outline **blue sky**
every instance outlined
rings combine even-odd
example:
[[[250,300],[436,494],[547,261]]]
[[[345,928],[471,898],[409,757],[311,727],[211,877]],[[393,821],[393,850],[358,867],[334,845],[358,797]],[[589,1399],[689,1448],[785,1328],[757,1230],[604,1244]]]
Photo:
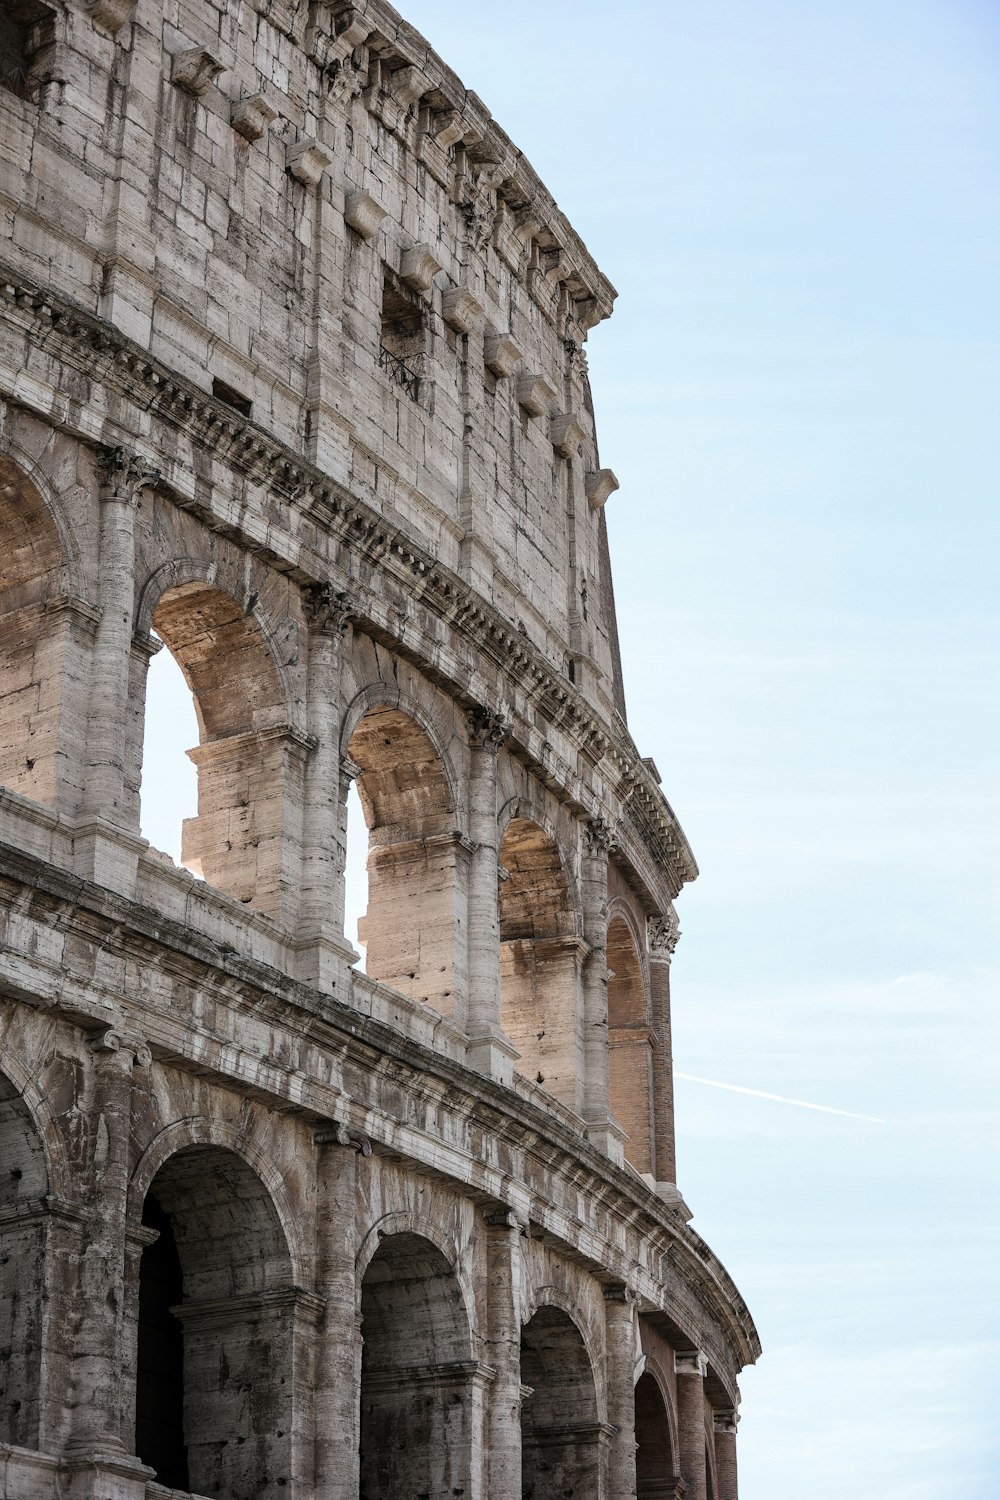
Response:
[[[590,360],[603,457],[623,484],[608,506],[631,727],[691,838],[703,875],[678,903],[684,935],[674,965],[675,1065],[683,1073],[876,1117],[874,1124],[678,1079],[679,1179],[695,1221],[736,1277],[758,1322],[766,1355],[743,1379],[742,1499],[997,1500],[1000,1219],[998,748],[1000,724],[998,397],[1000,390],[1000,8],[983,0],[872,0],[833,7],[779,0],[474,6],[454,0],[408,0],[403,12],[482,99],[535,166],[621,294],[614,318],[591,335]]]

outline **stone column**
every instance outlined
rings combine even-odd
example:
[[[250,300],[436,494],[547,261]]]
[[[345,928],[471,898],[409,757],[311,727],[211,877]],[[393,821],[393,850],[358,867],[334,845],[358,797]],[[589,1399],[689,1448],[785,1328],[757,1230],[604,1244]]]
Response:
[[[487,1435],[488,1473],[487,1493],[490,1500],[522,1500],[520,1340],[521,1336],[521,1225],[508,1209],[486,1214],[487,1238],[487,1282],[489,1359],[496,1373],[488,1395]]]
[[[305,772],[302,876],[298,922],[299,977],[333,993],[358,955],[344,936],[343,872],[346,855],[344,821],[341,816],[340,739],[341,730],[340,687],[343,640],[353,618],[347,594],[335,592],[330,585],[317,585],[307,594],[307,610],[310,622],[309,647],[308,734],[313,744]]]
[[[650,976],[652,1024],[658,1042],[653,1055],[654,1173],[657,1185],[676,1189],[676,1166],[673,1089],[670,998],[670,964],[680,933],[675,910],[670,906],[665,916],[648,919],[647,933]]]
[[[706,1445],[704,1379],[707,1369],[707,1359],[699,1350],[675,1354],[675,1369],[677,1380],[677,1401],[681,1475],[687,1487],[685,1500],[707,1500],[707,1486],[705,1452]]]
[[[497,778],[497,755],[507,731],[501,718],[478,708],[468,715],[470,758],[469,808],[469,836],[472,847],[469,871],[467,929],[468,952],[467,1061],[478,1071],[509,1085],[512,1080],[515,1049],[503,1032],[500,1020],[500,933],[498,891]]]
[[[738,1407],[727,1410],[717,1410],[714,1414],[714,1436],[718,1490],[718,1500],[738,1500],[737,1463],[737,1429],[739,1418]]]
[[[141,490],[157,480],[159,474],[147,461],[121,448],[107,450],[100,461],[100,528],[99,561],[100,615],[93,651],[86,752],[87,768],[75,843],[79,874],[129,896],[134,890],[139,843],[135,817],[126,792],[127,734],[135,584],[135,514]]]
[[[636,1500],[635,1386],[634,1377],[636,1361],[635,1330],[631,1295],[624,1284],[613,1284],[604,1287],[606,1331],[606,1364],[609,1422],[613,1429],[609,1458],[609,1500]]]
[[[76,1307],[76,1324],[66,1397],[71,1414],[66,1456],[74,1498],[103,1494],[112,1474],[122,1487],[114,1493],[132,1496],[134,1483],[140,1496],[148,1470],[128,1455],[133,1443],[133,1433],[123,1431],[123,1416],[133,1409],[124,1387],[133,1363],[126,1345],[128,1304],[126,1270],[135,1268],[135,1256],[126,1258],[126,1219],[133,1064],[149,1062],[146,1048],[124,1045],[121,1035],[110,1029],[98,1033],[88,1042],[94,1056],[90,1116],[92,1134],[87,1223],[82,1227]]]
[[[356,1283],[357,1159],[371,1155],[370,1141],[338,1123],[317,1132],[317,1269],[316,1290],[325,1303],[317,1332],[314,1398],[315,1430],[315,1495],[322,1500],[356,1500],[359,1490],[360,1390],[362,1345]]]
[[[609,1037],[608,1028],[607,926],[608,922],[608,855],[613,843],[613,831],[601,818],[588,821],[583,831],[581,854],[581,889],[584,936],[588,951],[583,963],[582,982],[582,1049],[584,1068],[579,1109],[587,1123],[588,1138],[620,1166],[624,1161],[622,1133],[610,1114],[608,1068]]]

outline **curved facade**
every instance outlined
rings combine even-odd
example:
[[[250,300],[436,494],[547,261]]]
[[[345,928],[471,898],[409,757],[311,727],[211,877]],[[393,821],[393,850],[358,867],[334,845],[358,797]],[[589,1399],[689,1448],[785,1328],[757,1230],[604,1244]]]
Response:
[[[270,0],[15,0],[2,22],[0,88],[0,939],[0,1489],[10,1497],[220,1497],[224,1500],[736,1499],[737,1374],[760,1350],[750,1315],[723,1267],[694,1231],[675,1184],[668,989],[677,893],[698,872],[683,833],[626,727],[603,508],[617,481],[599,460],[583,345],[615,295],[539,180],[485,108],[389,5]],[[159,649],[178,661],[198,708],[198,813],[184,824],[182,869],[140,837],[147,668]],[[368,842],[367,974],[343,932],[348,790],[355,783]]]

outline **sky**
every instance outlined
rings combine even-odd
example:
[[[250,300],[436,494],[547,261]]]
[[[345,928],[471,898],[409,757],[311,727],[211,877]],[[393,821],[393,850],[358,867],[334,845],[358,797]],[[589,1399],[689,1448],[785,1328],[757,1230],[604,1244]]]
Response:
[[[998,630],[1000,303],[1000,5],[983,0],[793,0],[669,0],[653,3],[407,1],[401,9],[523,149],[620,294],[615,314],[588,341],[602,458],[622,483],[607,505],[630,725],[642,753],[653,756],[703,872],[677,903],[684,934],[672,968],[680,1186],[701,1232],[732,1272],[752,1311],[766,1352],[742,1378],[741,1500],[941,1500],[996,1500],[1000,1492],[1000,1088],[1000,794],[1000,634]]]

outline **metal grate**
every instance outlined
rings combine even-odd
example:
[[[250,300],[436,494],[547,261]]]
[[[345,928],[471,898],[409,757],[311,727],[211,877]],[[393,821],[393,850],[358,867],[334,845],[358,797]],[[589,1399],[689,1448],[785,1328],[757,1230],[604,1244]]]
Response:
[[[420,379],[403,358],[394,354],[384,346],[380,346],[379,365],[397,385],[403,388],[414,402],[418,401]]]

